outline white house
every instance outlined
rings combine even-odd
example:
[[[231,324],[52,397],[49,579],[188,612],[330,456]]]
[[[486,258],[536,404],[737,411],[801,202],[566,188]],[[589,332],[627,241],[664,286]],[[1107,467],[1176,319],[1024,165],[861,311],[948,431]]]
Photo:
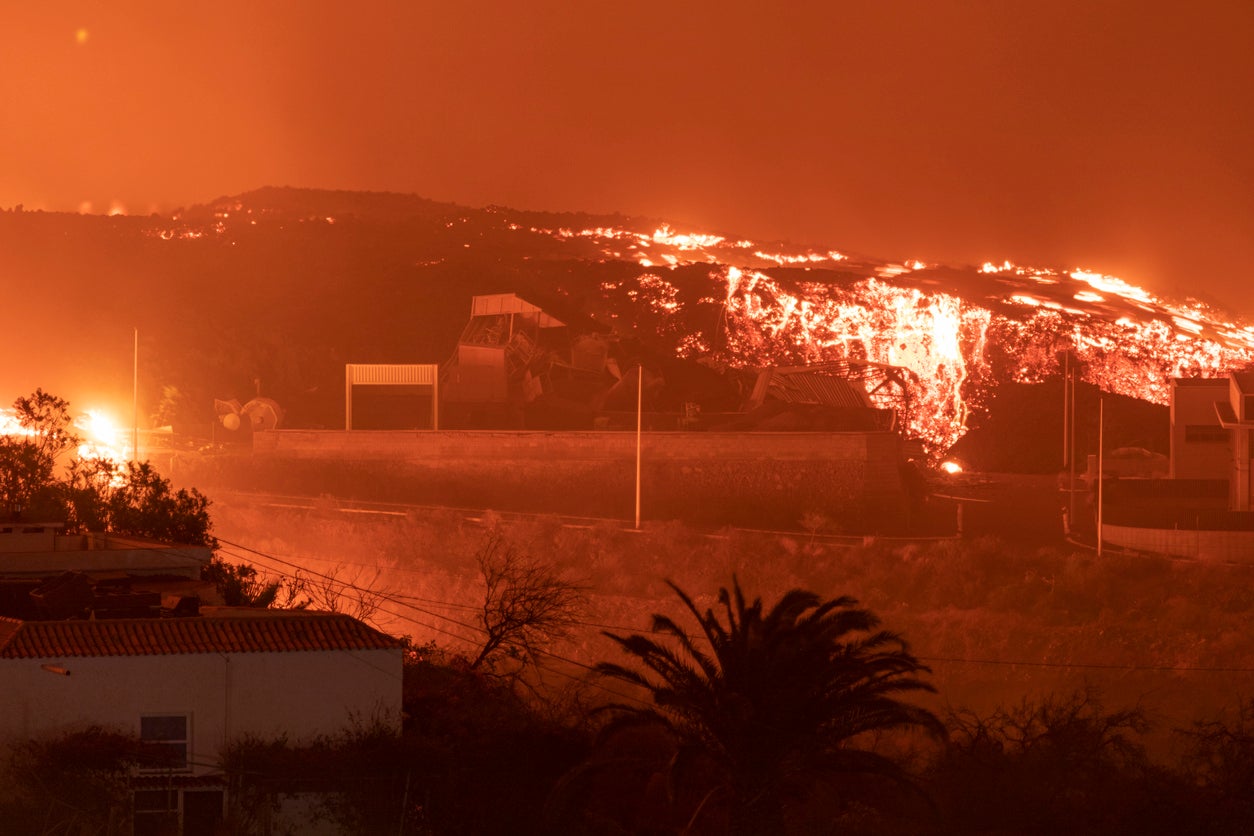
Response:
[[[130,732],[169,756],[146,774],[160,791],[136,790],[136,833],[153,832],[178,818],[181,833],[207,833],[222,820],[225,788],[217,762],[225,744],[246,734],[269,739],[284,734],[292,743],[345,730],[351,723],[379,721],[400,730],[402,653],[400,642],[346,615],[317,612],[203,608],[201,616],[180,618],[54,621],[22,621],[0,617],[0,743],[99,724]]]
[[[134,537],[97,533],[69,535],[62,533],[63,523],[16,523],[10,522],[0,525],[0,578],[42,578],[70,571],[90,574],[199,578],[201,570],[212,559],[212,550],[202,546],[173,545]]]

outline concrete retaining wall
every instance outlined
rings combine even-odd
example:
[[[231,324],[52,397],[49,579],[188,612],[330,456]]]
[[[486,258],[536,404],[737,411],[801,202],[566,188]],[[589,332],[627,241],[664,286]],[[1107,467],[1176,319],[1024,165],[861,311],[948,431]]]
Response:
[[[462,431],[323,431],[289,430],[256,434],[252,455],[179,464],[182,478],[194,484],[311,495],[327,493],[350,498],[627,518],[634,516],[635,434],[620,432]],[[900,439],[893,433],[721,433],[649,432],[642,439],[642,515],[649,519],[680,519],[713,524],[764,524],[795,528],[803,515],[820,512],[847,530],[872,532],[889,528],[904,514],[905,499],[900,470]]]
[[[1102,525],[1103,539],[1107,544],[1173,556],[1247,563],[1254,563],[1254,531],[1191,530],[1138,528],[1122,526]]]

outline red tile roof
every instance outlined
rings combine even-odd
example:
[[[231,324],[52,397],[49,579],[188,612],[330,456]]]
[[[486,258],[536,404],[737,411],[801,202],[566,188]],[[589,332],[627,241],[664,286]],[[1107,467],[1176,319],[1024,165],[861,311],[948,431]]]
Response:
[[[0,617],[0,659],[159,655],[203,653],[228,653],[390,649],[400,647],[400,642],[346,615],[302,612],[278,617],[274,615],[156,619],[135,619],[26,622]]]

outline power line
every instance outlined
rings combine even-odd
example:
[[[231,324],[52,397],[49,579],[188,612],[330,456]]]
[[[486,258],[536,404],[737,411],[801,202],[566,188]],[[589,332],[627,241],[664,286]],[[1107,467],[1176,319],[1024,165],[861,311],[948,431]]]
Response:
[[[301,564],[290,561],[237,544],[230,543],[235,547],[243,549],[253,555],[261,556],[308,573],[325,578],[355,589],[375,595],[383,595],[379,591],[360,587],[353,583],[312,570]],[[450,609],[480,612],[481,606],[465,604],[393,592],[388,594],[390,598],[400,601],[414,601]],[[570,623],[584,627],[625,632],[646,633],[657,635],[674,635],[670,631],[593,622],[571,618]],[[386,571],[423,576],[422,570],[399,567],[389,567]],[[346,561],[336,565],[379,569],[379,565]],[[307,560],[323,563],[332,562],[319,558],[303,556]],[[688,639],[698,638],[693,635],[686,635]],[[219,550],[230,553],[226,548]]]
[[[1064,662],[1016,659],[995,659],[964,657],[916,656],[920,661],[944,663],[1061,669],[1079,669],[1145,672],[1216,673],[1254,673],[1254,668],[1244,667]],[[487,631],[483,627],[459,621],[405,602],[406,598],[449,608],[477,610],[477,607],[415,596],[389,595],[360,587],[325,574],[306,569],[298,564],[237,544],[222,541],[253,554],[311,573],[353,589],[380,597],[435,618],[439,618],[486,635]],[[586,627],[627,632],[672,635],[670,631],[634,628],[572,619],[573,624]],[[596,670],[593,666],[546,651],[538,651],[553,658],[590,671]],[[689,640],[701,637],[685,634]],[[393,612],[384,610],[398,617],[404,617]],[[468,639],[458,636],[463,642]]]
[[[489,634],[486,628],[436,613],[398,599],[390,594],[364,588],[323,573],[308,569],[290,561],[226,540],[219,541],[249,554],[300,570],[363,593],[373,595],[395,604],[485,635]],[[582,679],[559,669],[543,665],[537,661],[535,665],[540,669],[579,682],[583,682],[624,700],[644,705],[651,703],[610,688],[596,681]],[[464,643],[473,641],[451,631],[420,621],[414,618],[380,606],[379,609],[393,616],[433,631],[456,638]],[[596,674],[596,667],[547,650],[537,649],[534,654],[547,657]],[[267,567],[285,578],[294,579],[299,578],[286,572]]]
[[[983,659],[975,658],[950,657],[916,656],[920,661],[968,664],[1054,668],[1068,668],[1129,671],[1162,672],[1202,672],[1225,673],[1254,673],[1254,668],[1242,667],[1176,666],[1161,665],[1111,664],[1075,662],[1057,662],[1018,660]]]

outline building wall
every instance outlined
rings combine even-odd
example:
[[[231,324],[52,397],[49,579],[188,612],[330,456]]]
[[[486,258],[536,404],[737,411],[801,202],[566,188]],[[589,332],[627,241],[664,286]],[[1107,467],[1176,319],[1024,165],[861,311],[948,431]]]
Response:
[[[8,551],[0,555],[0,576],[12,578],[24,577],[42,578],[68,571],[90,572],[123,572],[136,575],[171,575],[193,579],[199,578],[202,567],[210,562],[212,553],[208,548],[175,546],[138,548],[93,548],[88,545],[78,550],[63,549],[64,541],[81,539],[77,537],[58,537],[57,551],[37,552]]]
[[[0,743],[94,724],[112,726],[138,735],[141,715],[190,714],[191,755],[195,773],[213,772],[224,743],[243,734],[271,738],[285,733],[292,742],[345,730],[353,722],[381,719],[400,731],[401,650],[388,650],[269,653],[205,653],[168,655],[0,660]],[[69,671],[68,677],[40,668],[47,663]]]
[[[350,454],[355,457],[427,461],[452,458],[490,460],[550,459],[617,460],[635,457],[636,437],[632,432],[583,432],[464,430],[429,432],[393,431],[346,432],[315,430],[287,430],[258,434],[253,443],[255,452],[300,455]],[[670,460],[721,459],[808,460],[844,460],[897,450],[896,434],[868,432],[647,432],[643,437],[643,446],[649,458]]]
[[[1171,409],[1171,454],[1170,477],[1181,479],[1227,479],[1230,471],[1232,452],[1230,434],[1223,430],[1214,407],[1214,402],[1225,400],[1228,395],[1228,379],[1221,378],[1212,380],[1173,381]],[[1209,441],[1189,441],[1190,427],[1194,436],[1212,433],[1223,440]]]
[[[1231,481],[1232,487],[1231,510],[1246,511],[1254,510],[1254,462],[1251,458],[1251,454],[1254,450],[1254,430],[1240,428],[1232,431],[1233,438],[1231,468],[1232,477]]]
[[[1232,486],[1230,507],[1234,510],[1245,511],[1254,509],[1254,484],[1252,480],[1254,473],[1251,457],[1254,452],[1254,431],[1247,427],[1254,419],[1254,379],[1250,374],[1234,373],[1228,378],[1228,394],[1230,405],[1238,421],[1248,425],[1233,429],[1230,461]]]

